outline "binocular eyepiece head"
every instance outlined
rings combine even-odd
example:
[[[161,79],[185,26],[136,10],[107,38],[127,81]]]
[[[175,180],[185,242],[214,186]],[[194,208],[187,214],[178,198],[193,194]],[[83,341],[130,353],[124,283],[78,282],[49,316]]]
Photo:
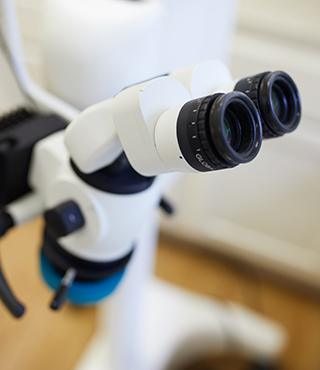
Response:
[[[286,73],[282,71],[266,72],[242,79],[235,85],[235,90],[243,92],[253,101],[260,113],[263,127],[263,134],[265,138],[278,137],[291,132],[295,130],[299,124],[301,117],[301,103],[298,89],[292,78]]]
[[[225,94],[221,93],[190,101],[183,106],[177,119],[177,136],[180,149],[184,158],[193,169],[203,172],[235,167],[240,164],[249,162],[256,157],[260,149],[263,138],[270,138],[282,136],[295,130],[300,123],[301,115],[301,103],[298,89],[294,81],[287,73],[280,71],[266,72],[242,79],[236,85],[233,92]]]
[[[177,123],[177,135],[180,148],[184,157],[191,167],[202,172],[234,167],[241,163],[246,163],[254,159],[258,153],[260,149],[262,141],[262,128],[259,114],[253,102],[244,94],[240,92],[232,92],[225,94],[216,94],[200,99],[193,100],[185,104],[182,108],[179,115]]]

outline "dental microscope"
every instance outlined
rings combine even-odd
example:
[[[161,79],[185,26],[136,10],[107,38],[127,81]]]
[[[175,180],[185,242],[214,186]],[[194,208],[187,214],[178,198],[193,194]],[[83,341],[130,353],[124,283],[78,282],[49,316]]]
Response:
[[[6,205],[1,215],[2,235],[11,228],[38,215],[44,214],[45,224],[44,237],[41,252],[41,269],[44,279],[55,292],[51,307],[57,310],[66,298],[76,304],[93,304],[110,295],[120,282],[135,250],[135,241],[143,225],[158,205],[170,213],[171,207],[162,196],[164,189],[161,176],[168,173],[209,172],[230,168],[252,161],[259,152],[263,138],[278,137],[295,130],[300,121],[301,111],[298,90],[293,80],[284,72],[268,72],[245,78],[237,82],[232,92],[224,92],[214,83],[218,62],[208,62],[127,88],[114,97],[88,108],[72,121],[64,132],[64,123],[53,119],[54,125],[41,125],[26,114],[22,122],[33,122],[26,124],[30,133],[29,137],[18,127],[8,125],[8,131],[4,130],[2,142],[8,145],[2,152],[6,179],[10,177],[9,171],[25,158],[24,145],[32,152],[22,171],[27,178],[31,193]],[[1,284],[0,291],[4,301],[15,316],[20,316],[23,311],[20,305],[13,300],[7,284]],[[17,174],[13,173],[1,196],[13,189]],[[38,127],[51,129],[39,132]],[[206,91],[210,79],[212,88]],[[10,139],[16,141],[11,148]],[[227,86],[233,80],[225,80]],[[12,199],[12,195],[8,193],[8,199]]]
[[[170,216],[175,209],[164,196],[165,189],[175,178],[174,174],[185,173],[202,174],[219,170],[228,170],[251,161],[259,154],[263,139],[277,138],[294,131],[300,123],[301,107],[298,89],[292,78],[284,71],[266,72],[234,81],[224,63],[212,60],[129,84],[113,96],[87,108],[77,115],[71,110],[64,116],[51,113],[35,114],[27,109],[6,117],[0,131],[0,168],[2,177],[0,227],[1,235],[25,222],[42,215],[45,223],[40,251],[40,267],[43,280],[53,291],[50,308],[58,311],[66,301],[76,305],[94,305],[113,294],[129,276],[127,272],[136,254],[143,253],[140,237],[145,225],[154,217],[155,210],[159,207]],[[13,293],[4,273],[0,270],[0,298],[15,317],[21,317],[26,309]],[[72,116],[70,124],[67,119]]]

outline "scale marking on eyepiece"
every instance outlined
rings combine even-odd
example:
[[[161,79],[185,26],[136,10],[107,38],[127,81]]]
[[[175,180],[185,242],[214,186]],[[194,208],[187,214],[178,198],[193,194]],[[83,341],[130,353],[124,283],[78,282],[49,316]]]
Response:
[[[214,170],[214,168],[207,163],[204,159],[201,154],[197,154],[196,157],[196,158],[201,164],[201,165],[210,170]]]

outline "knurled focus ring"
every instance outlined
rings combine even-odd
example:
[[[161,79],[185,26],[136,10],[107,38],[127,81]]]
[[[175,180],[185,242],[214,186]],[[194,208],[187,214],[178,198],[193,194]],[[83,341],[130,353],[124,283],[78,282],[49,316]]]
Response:
[[[218,97],[223,94],[216,94],[212,96],[205,97],[200,104],[197,119],[198,133],[200,140],[202,146],[205,153],[212,163],[216,169],[222,169],[228,167],[220,162],[224,161],[217,153],[213,153],[213,147],[210,141],[210,135],[207,126],[209,120],[209,116],[210,110],[214,102]]]
[[[180,111],[177,122],[177,137],[180,149],[183,156],[190,166],[196,170],[202,172],[212,171],[225,168],[224,163],[219,162],[220,158],[215,158],[211,151],[210,143],[208,141],[206,129],[206,116],[209,115],[210,108],[214,100],[215,99],[211,96],[205,98],[197,99],[187,102]]]
[[[249,77],[239,81],[236,85],[234,90],[242,92],[248,96],[253,102],[257,108],[260,113],[261,109],[259,98],[259,91],[261,84],[262,80],[271,72],[266,72],[261,74],[260,74]],[[276,133],[273,132],[265,121],[261,115],[261,120],[263,123],[262,127],[263,131],[263,136],[266,138],[277,137]]]

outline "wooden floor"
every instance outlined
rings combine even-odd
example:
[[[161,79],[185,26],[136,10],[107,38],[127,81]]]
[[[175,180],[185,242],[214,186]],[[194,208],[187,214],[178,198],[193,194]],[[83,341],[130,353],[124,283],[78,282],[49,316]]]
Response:
[[[4,239],[0,241],[1,257],[1,262],[14,289],[18,296],[27,306],[27,311],[25,317],[19,320],[12,319],[1,305],[0,310],[0,370],[67,370],[72,369],[76,361],[95,330],[95,321],[96,313],[94,309],[87,309],[81,310],[66,306],[60,313],[49,312],[48,305],[50,297],[50,292],[44,285],[40,278],[38,262],[39,258],[38,253],[40,242],[40,222],[38,221],[32,224],[24,226],[11,233]]]
[[[50,294],[40,279],[38,271],[38,249],[40,242],[40,222],[38,221],[21,228],[0,241],[1,259],[15,290],[28,306],[26,317],[18,321],[11,318],[4,309],[0,306],[0,370],[71,370],[94,332],[96,323],[96,309],[77,309],[66,306],[60,314],[50,312],[47,308]],[[293,287],[288,287],[266,277],[258,271],[249,270],[244,266],[227,261],[200,250],[183,246],[166,238],[161,238],[156,269],[159,276],[186,288],[206,295],[239,302],[280,322],[288,329],[290,336],[290,343],[282,358],[284,370],[320,370],[320,300]]]

